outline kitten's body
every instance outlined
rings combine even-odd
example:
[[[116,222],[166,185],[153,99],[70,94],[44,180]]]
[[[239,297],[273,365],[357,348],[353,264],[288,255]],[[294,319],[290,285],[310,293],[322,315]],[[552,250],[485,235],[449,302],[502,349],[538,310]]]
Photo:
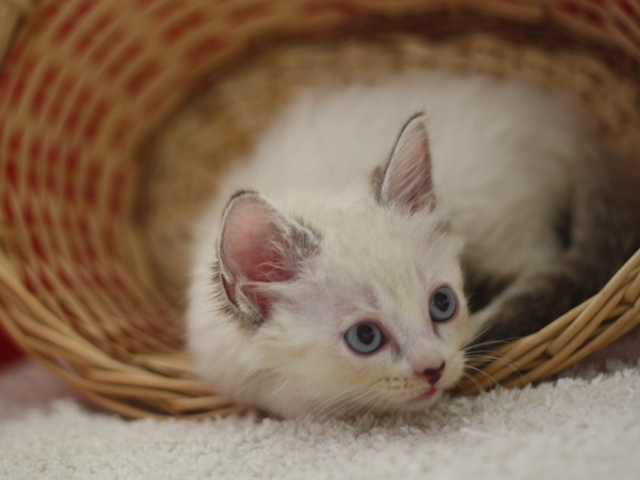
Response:
[[[221,392],[286,417],[308,413],[325,415],[354,411],[425,408],[462,376],[464,347],[478,330],[494,323],[499,336],[522,335],[554,313],[551,307],[532,321],[533,326],[509,328],[510,323],[524,324],[519,308],[529,309],[525,301],[513,304],[518,295],[529,295],[527,279],[546,276],[571,249],[565,244],[575,239],[573,218],[576,192],[591,181],[601,151],[586,125],[563,103],[522,86],[479,78],[468,79],[418,75],[377,87],[350,87],[331,93],[303,93],[260,139],[253,155],[220,181],[222,188],[202,220],[195,257],[187,321],[190,348],[200,373]],[[401,126],[420,109],[426,112],[431,156],[425,176],[410,195],[394,192],[393,168],[388,165],[371,175],[388,157]],[[256,245],[234,247],[238,234],[253,236],[251,222],[261,222],[268,217],[259,233],[274,236],[272,225],[284,222],[274,241],[285,254],[301,235],[307,239],[296,247],[295,262],[286,255],[276,258],[292,271],[278,279],[253,265],[237,267],[237,255]],[[346,331],[365,317],[376,319],[391,340],[372,355],[356,355],[345,343]],[[460,263],[490,292],[511,284],[493,304],[467,320]],[[450,286],[461,299],[457,316],[443,323],[430,320],[430,296],[442,285]],[[244,295],[237,271],[252,267],[250,284],[265,291]],[[257,190],[271,201],[248,193],[225,208],[230,194],[242,187]],[[220,243],[222,211],[232,239]],[[419,188],[431,190],[432,197],[415,200]],[[576,293],[569,303],[585,298],[585,289],[575,287]],[[398,186],[416,176],[397,168],[403,176]],[[229,259],[212,268],[224,248]],[[634,237],[620,256],[627,256],[638,240]],[[412,137],[406,144],[412,149],[418,141]],[[282,241],[292,230],[295,239]]]

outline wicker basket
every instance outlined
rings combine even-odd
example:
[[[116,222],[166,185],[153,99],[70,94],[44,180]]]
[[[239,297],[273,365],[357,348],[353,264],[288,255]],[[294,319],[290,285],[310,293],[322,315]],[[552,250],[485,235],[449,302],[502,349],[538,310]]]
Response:
[[[270,85],[309,81],[338,51],[343,80],[362,74],[374,75],[371,53],[382,52],[385,68],[425,66],[523,76],[550,87],[572,91],[597,117],[613,146],[629,155],[640,151],[640,4],[634,1],[488,0],[233,0],[44,0],[31,10],[16,1],[0,3],[0,38],[9,48],[0,73],[0,320],[19,346],[94,402],[126,417],[164,416],[201,417],[224,415],[245,410],[196,381],[182,348],[179,310],[166,297],[147,233],[163,212],[157,192],[157,158],[153,151],[160,135],[196,94],[211,90],[219,100],[235,82],[248,78],[244,68],[252,69],[255,86],[260,71],[269,71]],[[635,255],[599,294],[534,335],[500,348],[492,362],[478,365],[473,379],[460,387],[460,393],[473,393],[498,383],[508,386],[523,385],[560,371],[624,334],[640,322],[640,254]],[[215,153],[221,163],[247,142],[227,140],[248,138],[263,124],[241,125],[236,114],[231,125],[221,109],[217,119],[225,148]],[[276,56],[279,68],[267,67],[264,53],[303,45],[325,51],[312,61],[299,51]],[[438,42],[435,48],[421,46],[425,38]],[[367,48],[344,47],[366,40]],[[15,37],[12,26],[21,18]]]

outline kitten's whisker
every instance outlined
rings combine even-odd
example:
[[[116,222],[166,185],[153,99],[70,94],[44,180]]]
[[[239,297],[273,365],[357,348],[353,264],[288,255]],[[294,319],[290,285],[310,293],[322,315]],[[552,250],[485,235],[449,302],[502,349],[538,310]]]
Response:
[[[361,424],[366,418],[382,401],[382,399],[378,399],[362,416],[360,420],[356,426],[356,429],[359,429]],[[387,404],[388,406],[388,402],[387,400]]]
[[[484,329],[476,333],[466,344],[464,348],[468,348],[467,347],[472,345],[474,341],[481,337],[483,335],[488,331],[489,331],[490,327],[485,327]]]
[[[368,389],[363,388],[362,393],[350,399],[333,411],[340,416],[349,416],[354,414],[359,411],[362,407],[362,400],[372,395]]]
[[[386,404],[385,405],[381,410],[377,416],[374,422],[373,428],[375,428],[378,424],[380,420],[384,414],[387,409],[389,404],[391,403],[391,399],[388,399]]]
[[[519,337],[511,337],[499,339],[489,340],[477,343],[473,343],[475,342],[491,329],[491,326],[487,326],[482,330],[475,334],[465,345],[462,350],[466,353],[478,352],[478,348],[483,347],[492,346],[494,350],[499,347],[506,345],[511,342],[519,339]]]
[[[518,339],[516,336],[511,338],[488,340],[481,342],[477,343],[473,343],[473,340],[467,343],[463,348],[464,351],[470,352],[476,351],[482,347],[491,347],[492,351],[498,348],[508,344],[513,341]]]
[[[479,360],[488,362],[491,361],[504,365],[511,368],[513,374],[515,374],[521,378],[524,377],[520,371],[516,362],[511,361],[503,357],[494,356],[486,354],[479,355],[477,351],[475,355],[470,356],[466,358],[469,361]],[[466,368],[476,371],[484,375],[492,381],[496,386],[500,383],[494,376],[490,375],[485,371],[481,368],[475,367],[467,363]],[[471,379],[472,377],[467,373],[467,378]]]
[[[500,347],[508,344],[519,339],[521,337],[508,337],[508,338],[489,340],[484,341],[476,344],[468,343],[464,348],[464,350],[469,350],[473,351],[478,349],[479,347],[483,347],[492,346],[493,351],[494,350]]]
[[[478,381],[472,376],[469,373],[465,372],[463,374],[463,378],[469,379],[480,392],[486,392],[486,390],[479,381]]]
[[[469,367],[470,369],[475,371],[483,375],[490,380],[495,384],[497,384],[498,383],[494,377],[486,372],[480,369],[473,367]],[[464,372],[467,377],[467,378],[474,379],[473,378],[468,372]]]
[[[323,418],[329,418],[341,415],[346,409],[350,408],[351,404],[357,405],[356,402],[370,393],[365,387],[359,386],[352,386],[347,389],[337,393],[326,399],[319,405],[312,410],[309,414],[311,416],[318,419]],[[342,400],[348,398],[348,401],[344,402]],[[352,396],[357,393],[361,391],[357,396]]]
[[[236,392],[236,396],[237,395],[241,393],[256,383],[266,378],[273,373],[269,371],[264,371],[264,372],[256,376],[251,378],[251,380],[245,383],[242,388],[241,388]]]
[[[467,357],[471,360],[480,360],[489,362],[490,361],[510,367],[513,371],[521,376],[518,363],[503,357],[494,356],[486,354],[475,357]],[[476,367],[472,367],[470,364],[465,365],[469,368],[473,368],[479,371],[482,371]]]
[[[480,373],[484,375],[491,380],[494,384],[494,386],[500,384],[498,380],[495,377],[480,369],[472,366],[467,366],[467,367]],[[514,373],[521,378],[523,377],[520,371],[510,362],[504,361],[505,365],[511,367]],[[465,377],[470,379],[472,382],[476,383],[474,378],[469,374],[465,372]],[[482,391],[486,391],[487,390],[481,387]],[[480,388],[480,386],[476,384],[476,386]],[[499,360],[504,360],[502,359],[496,359]]]
[[[373,396],[371,391],[368,388],[363,390],[363,393],[352,399],[346,404],[345,403],[345,408],[340,410],[341,415],[342,414],[348,411],[347,415],[353,415],[362,410],[363,406],[361,400],[367,397]]]

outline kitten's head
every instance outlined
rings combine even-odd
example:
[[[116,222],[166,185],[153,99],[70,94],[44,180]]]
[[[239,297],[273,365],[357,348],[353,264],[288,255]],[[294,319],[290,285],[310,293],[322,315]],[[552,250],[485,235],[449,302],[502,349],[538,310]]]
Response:
[[[440,217],[433,189],[427,133],[423,116],[416,116],[403,128],[387,164],[377,169],[370,194],[346,201],[315,206],[304,220],[295,214],[295,205],[282,210],[256,192],[242,191],[232,197],[226,209],[218,249],[220,286],[232,320],[249,340],[253,364],[236,377],[247,384],[233,393],[239,401],[253,404],[283,416],[306,414],[330,416],[361,411],[418,410],[430,405],[458,381],[463,372],[464,356],[462,349],[471,337],[459,263],[460,241],[449,233]]]

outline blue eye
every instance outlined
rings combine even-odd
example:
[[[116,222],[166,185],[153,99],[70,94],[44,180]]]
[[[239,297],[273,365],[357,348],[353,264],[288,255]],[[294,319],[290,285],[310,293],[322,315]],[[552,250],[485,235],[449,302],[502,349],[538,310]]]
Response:
[[[429,309],[432,321],[437,322],[443,322],[452,319],[457,311],[457,299],[455,294],[451,288],[444,286],[437,289],[431,296]]]
[[[369,322],[362,322],[352,327],[345,333],[344,338],[348,346],[357,353],[366,354],[372,353],[379,349],[385,342],[385,338],[379,327],[373,323]]]

